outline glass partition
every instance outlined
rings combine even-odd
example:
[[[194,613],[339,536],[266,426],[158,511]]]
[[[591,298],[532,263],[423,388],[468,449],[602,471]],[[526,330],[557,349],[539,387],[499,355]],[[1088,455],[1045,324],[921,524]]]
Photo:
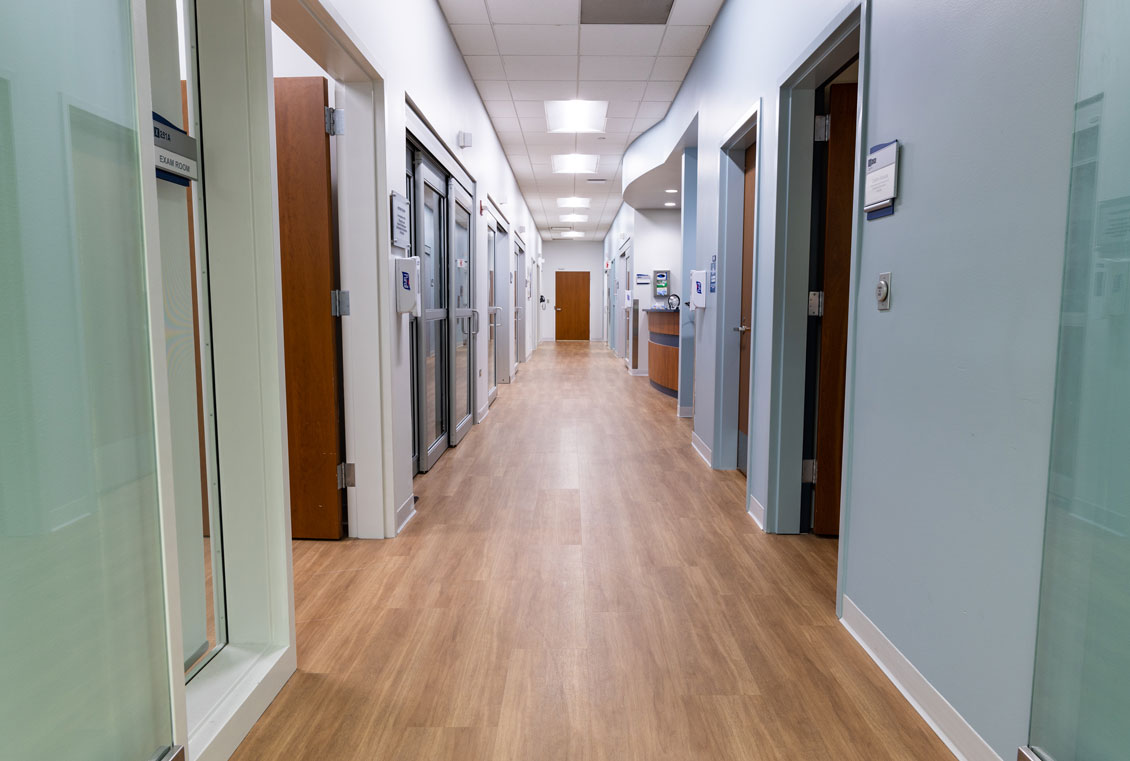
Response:
[[[96,761],[146,761],[165,754],[172,742],[170,683],[156,462],[145,251],[142,229],[141,177],[155,168],[140,165],[140,139],[151,139],[151,124],[137,124],[130,3],[126,0],[85,0],[81,2],[7,3],[0,32],[0,686],[0,757],[15,759],[81,758]]]
[[[1130,27],[1130,6],[1120,0],[1087,1],[1085,7],[1071,178],[1050,473],[1030,744],[1036,754],[1051,761],[1101,761],[1130,758],[1130,582],[1130,365],[1130,111],[1125,107],[1130,90],[1130,58],[1125,53]]]

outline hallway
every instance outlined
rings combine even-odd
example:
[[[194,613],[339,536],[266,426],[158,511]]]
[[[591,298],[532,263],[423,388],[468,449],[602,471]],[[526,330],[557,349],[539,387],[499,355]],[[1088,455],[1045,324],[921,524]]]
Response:
[[[233,757],[242,761],[277,758],[333,760],[388,759],[624,760],[751,759],[947,759],[951,754],[835,618],[836,542],[815,537],[764,535],[743,510],[744,483],[736,473],[711,471],[690,446],[690,421],[674,418],[674,402],[628,374],[602,343],[544,343],[461,445],[415,482],[419,512],[400,537],[389,541],[294,542],[294,562],[299,668]]]

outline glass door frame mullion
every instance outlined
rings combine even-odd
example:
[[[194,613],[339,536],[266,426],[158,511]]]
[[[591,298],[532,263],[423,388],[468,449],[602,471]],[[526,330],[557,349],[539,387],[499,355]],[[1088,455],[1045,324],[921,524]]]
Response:
[[[449,253],[447,264],[448,270],[447,292],[449,321],[448,340],[448,355],[450,359],[448,369],[449,384],[448,405],[450,442],[453,446],[459,443],[473,424],[475,409],[475,374],[476,324],[474,290],[474,258],[475,228],[472,195],[452,177],[449,181],[447,224]],[[458,260],[452,254],[457,233],[457,207],[462,207],[468,214],[468,240],[467,263],[469,289],[468,294],[468,306],[464,308],[456,307],[456,300]],[[468,378],[458,379],[455,359],[456,351],[456,323],[461,320],[468,320]],[[468,403],[467,415],[457,420],[456,399],[460,383],[467,383]]]

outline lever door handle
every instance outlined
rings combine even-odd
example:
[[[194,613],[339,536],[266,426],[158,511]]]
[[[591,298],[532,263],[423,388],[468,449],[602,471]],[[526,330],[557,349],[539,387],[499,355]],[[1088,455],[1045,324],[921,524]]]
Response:
[[[741,325],[732,329],[735,332],[744,333],[750,330],[749,326]]]

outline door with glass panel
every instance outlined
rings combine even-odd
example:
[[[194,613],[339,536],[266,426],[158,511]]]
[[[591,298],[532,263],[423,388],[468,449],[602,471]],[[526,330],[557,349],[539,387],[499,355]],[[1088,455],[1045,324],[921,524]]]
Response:
[[[491,219],[488,223],[486,256],[488,269],[488,306],[487,310],[488,330],[487,363],[488,404],[493,404],[497,397],[498,374],[498,320],[502,310],[497,304],[496,278],[497,274],[497,255],[500,244],[500,236],[496,220]]]
[[[1103,761],[1130,758],[1130,539],[1130,330],[1130,123],[1124,106],[1130,87],[1130,60],[1124,52],[1130,30],[1130,11],[1125,3],[1086,1],[1084,10],[1071,171],[1055,397],[1032,710],[1028,755],[1048,761]]]
[[[448,395],[450,382],[449,357],[448,280],[452,273],[448,261],[447,230],[448,209],[446,179],[418,152],[415,167],[415,192],[416,254],[420,257],[421,275],[422,313],[416,320],[417,328],[416,335],[417,421],[419,470],[424,473],[434,465],[449,443],[450,406]]]
[[[170,662],[157,469],[152,354],[164,361],[164,336],[150,334],[147,270],[156,264],[157,250],[146,251],[143,221],[143,187],[152,191],[154,165],[141,165],[141,141],[153,142],[152,122],[139,123],[133,57],[132,4],[126,0],[88,0],[82,3],[7,3],[0,29],[0,680],[0,757],[14,759],[90,759],[100,761],[144,761],[169,755],[173,741]]]
[[[458,444],[473,424],[474,385],[475,364],[474,359],[474,337],[478,330],[478,317],[473,308],[473,284],[472,249],[473,233],[472,196],[453,178],[449,181],[450,229],[451,254],[449,258],[450,274],[449,312],[451,331],[450,358],[450,394],[451,446]]]

